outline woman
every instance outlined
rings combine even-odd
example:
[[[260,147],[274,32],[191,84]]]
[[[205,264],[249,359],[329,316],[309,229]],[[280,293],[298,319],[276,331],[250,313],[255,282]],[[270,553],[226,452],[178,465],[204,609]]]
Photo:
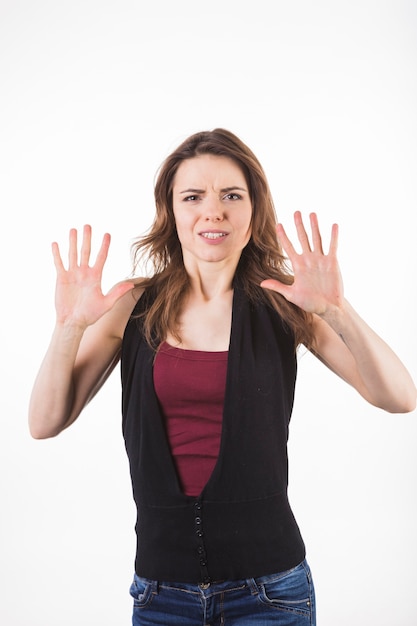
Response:
[[[64,268],[57,243],[52,244],[57,275],[56,296],[57,319],[52,339],[34,386],[30,407],[30,429],[35,438],[53,437],[70,425],[99,389],[120,359],[123,396],[123,432],[130,464],[134,497],[138,508],[135,577],[130,591],[134,598],[133,625],[170,624],[315,625],[314,589],[304,544],[287,499],[287,440],[296,376],[296,348],[302,343],[372,404],[391,412],[411,412],[416,406],[416,389],[407,371],[392,350],[367,326],[345,299],[336,255],[338,230],[334,224],[328,254],[324,254],[316,214],[310,216],[311,240],[298,211],[294,216],[301,252],[297,254],[282,225],[276,226],[272,199],[262,167],[250,149],[230,132],[220,129],[190,136],[164,162],[155,185],[156,217],[150,232],[135,243],[135,262],[143,255],[154,264],[150,278],[121,282],[103,296],[100,283],[111,237],[105,234],[96,262],[90,267],[91,227],[85,226],[79,255],[76,230],[70,230],[68,270]],[[291,273],[285,265],[284,250],[292,267]]]

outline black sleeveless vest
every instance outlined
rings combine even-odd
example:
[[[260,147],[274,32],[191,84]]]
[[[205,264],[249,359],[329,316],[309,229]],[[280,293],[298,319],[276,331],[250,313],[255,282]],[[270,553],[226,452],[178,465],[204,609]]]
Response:
[[[199,497],[185,496],[180,488],[153,383],[153,367],[154,353],[141,334],[140,320],[133,317],[147,306],[147,293],[140,299],[126,328],[123,340],[121,360],[123,432],[129,461],[134,497],[137,507],[137,549],[135,567],[137,575],[152,579],[179,582],[204,582],[255,577],[286,570],[300,563],[305,556],[304,544],[289,505],[287,495],[288,464],[287,459],[288,428],[293,404],[296,373],[296,359],[293,336],[276,312],[264,304],[252,305],[239,288],[235,288],[220,453],[213,472]]]

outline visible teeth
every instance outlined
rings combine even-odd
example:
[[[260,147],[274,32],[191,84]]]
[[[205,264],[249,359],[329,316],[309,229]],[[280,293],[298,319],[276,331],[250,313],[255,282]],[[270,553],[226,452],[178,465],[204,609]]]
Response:
[[[226,233],[218,233],[209,232],[205,233],[201,233],[203,237],[211,239],[215,239],[223,237],[227,236],[226,235]]]

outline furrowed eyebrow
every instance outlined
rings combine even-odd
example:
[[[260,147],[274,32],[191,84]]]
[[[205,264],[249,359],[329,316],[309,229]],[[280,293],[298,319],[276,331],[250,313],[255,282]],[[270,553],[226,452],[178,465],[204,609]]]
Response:
[[[247,192],[247,189],[235,186],[233,187],[227,187],[221,190],[222,193],[227,193],[238,190],[240,191]]]
[[[200,193],[198,194],[204,193],[204,190],[198,189],[197,189],[190,188],[183,191],[179,192],[180,194],[191,193]]]
[[[221,193],[230,193],[230,192],[239,190],[240,191],[247,192],[247,190],[243,188],[236,186],[230,186],[232,187],[227,187],[220,190]],[[178,193],[182,194],[191,193],[196,193],[201,194],[205,192],[205,190],[192,188],[189,188]]]

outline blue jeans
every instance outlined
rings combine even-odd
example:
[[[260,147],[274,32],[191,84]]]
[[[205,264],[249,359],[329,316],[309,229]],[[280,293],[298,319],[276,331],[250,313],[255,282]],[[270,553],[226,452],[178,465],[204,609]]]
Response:
[[[130,590],[134,603],[132,626],[266,626],[273,624],[284,626],[316,626],[314,587],[308,563],[304,561],[295,568],[273,575],[241,580],[204,584],[173,583],[159,582],[135,576]]]

